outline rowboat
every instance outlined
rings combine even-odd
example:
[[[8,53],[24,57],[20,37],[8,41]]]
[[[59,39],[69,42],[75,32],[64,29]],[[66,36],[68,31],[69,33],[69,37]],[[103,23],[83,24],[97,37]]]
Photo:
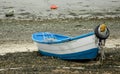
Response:
[[[52,33],[48,32],[36,32],[38,33],[33,33],[32,35],[32,39],[38,48],[39,53],[45,56],[51,56],[66,60],[76,60],[91,59],[95,59],[97,57],[99,50],[98,42],[96,41],[96,37],[94,33],[95,32],[91,32],[77,36],[73,37],[63,35],[59,34]]]

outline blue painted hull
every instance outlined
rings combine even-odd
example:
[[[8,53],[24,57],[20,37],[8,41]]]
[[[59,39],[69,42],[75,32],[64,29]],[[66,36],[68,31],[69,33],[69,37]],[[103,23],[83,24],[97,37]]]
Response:
[[[81,60],[85,59],[83,60],[88,59],[93,59],[97,57],[99,49],[97,48],[92,48],[94,49],[90,49],[86,51],[74,53],[68,54],[55,54],[46,52],[39,50],[39,53],[43,55],[56,57],[61,59],[68,60]]]
[[[61,59],[70,60],[79,60],[88,59],[92,59],[96,58],[98,53],[99,49],[95,41],[95,37],[94,32],[92,32],[78,36],[74,37],[71,37],[58,34],[51,33],[45,32],[37,32],[39,33],[34,33],[32,36],[33,41],[35,42],[37,46],[40,53],[41,54],[47,56],[51,56],[56,57]]]

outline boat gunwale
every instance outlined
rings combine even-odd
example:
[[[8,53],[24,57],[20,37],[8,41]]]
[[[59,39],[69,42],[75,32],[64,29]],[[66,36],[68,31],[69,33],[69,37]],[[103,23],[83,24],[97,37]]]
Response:
[[[38,43],[47,44],[57,44],[66,42],[75,40],[84,38],[89,36],[94,35],[94,32],[90,32],[85,34],[84,34],[74,37],[71,38],[71,37],[63,35],[57,34],[55,35],[58,35],[68,37],[68,38],[61,40],[60,40],[49,42],[42,41],[34,39],[34,34],[36,33],[32,34],[32,40]],[[41,32],[36,32],[39,33],[43,33]],[[53,34],[54,34],[54,33],[53,32]]]

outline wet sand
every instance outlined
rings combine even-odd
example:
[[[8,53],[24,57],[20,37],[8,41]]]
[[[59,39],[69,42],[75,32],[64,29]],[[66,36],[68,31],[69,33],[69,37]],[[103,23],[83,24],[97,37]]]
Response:
[[[39,54],[36,52],[25,52],[21,53],[7,54],[4,56],[0,56],[0,73],[3,74],[9,74],[7,73],[12,74],[81,74],[79,73],[86,74],[97,74],[95,73],[102,74],[119,74],[120,72],[120,51],[119,51],[120,49],[116,49],[116,51],[111,51],[106,53],[106,59],[103,61],[105,62],[99,63],[99,61],[92,60],[76,61],[67,61],[51,57],[49,57],[43,56]],[[107,49],[110,50],[112,49]]]
[[[2,19],[0,21],[0,66],[0,73],[4,73],[3,74],[7,73],[11,74],[22,73],[29,73],[34,74],[32,73],[41,74],[80,74],[78,73],[87,74],[94,74],[98,73],[102,74],[114,74],[112,73],[119,74],[120,72],[120,48],[119,39],[120,35],[119,30],[120,26],[120,19],[116,18],[108,18],[106,19],[91,19],[87,20],[81,19],[62,19],[46,20],[40,21],[42,20],[28,20]],[[37,49],[32,40],[31,39],[31,34],[35,32],[46,31],[63,34],[70,36],[74,36],[78,35],[92,31],[95,27],[97,25],[104,22],[104,20],[110,29],[111,33],[109,38],[107,41],[107,42],[105,50],[106,58],[103,63],[99,63],[99,61],[98,60],[94,60],[76,61],[67,61],[52,57],[48,57],[40,55],[37,51]]]

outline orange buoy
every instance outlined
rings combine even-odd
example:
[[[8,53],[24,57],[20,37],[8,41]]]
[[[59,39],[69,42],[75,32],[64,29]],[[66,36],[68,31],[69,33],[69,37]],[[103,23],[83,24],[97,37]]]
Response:
[[[56,9],[59,8],[55,5],[51,5],[50,9],[51,8],[52,9]]]

